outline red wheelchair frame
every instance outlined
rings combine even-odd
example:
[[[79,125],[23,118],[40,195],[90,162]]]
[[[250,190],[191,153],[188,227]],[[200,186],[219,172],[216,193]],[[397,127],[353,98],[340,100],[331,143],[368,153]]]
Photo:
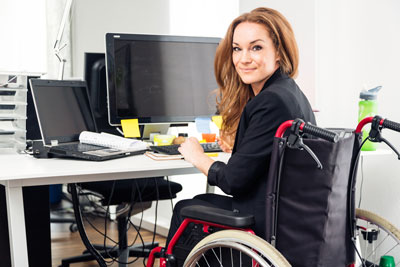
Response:
[[[186,218],[182,223],[173,237],[169,243],[167,247],[166,254],[161,251],[165,248],[161,247],[157,247],[152,250],[149,256],[148,261],[146,266],[149,267],[153,266],[155,258],[155,253],[160,253],[160,267],[165,267],[167,263],[167,258],[169,255],[173,255],[173,249],[176,243],[183,233],[189,223],[201,224],[203,229],[204,233],[209,233],[209,228],[214,227],[224,229],[232,229],[245,231],[254,234],[253,230],[246,228],[237,228],[204,221],[190,218]]]

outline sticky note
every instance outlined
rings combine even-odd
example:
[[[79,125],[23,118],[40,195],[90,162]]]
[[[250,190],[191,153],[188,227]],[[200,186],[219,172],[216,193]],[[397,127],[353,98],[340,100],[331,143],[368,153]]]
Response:
[[[218,115],[214,116],[212,116],[212,120],[216,125],[218,128],[219,129],[221,129],[222,125],[222,116]]]
[[[210,126],[211,118],[207,117],[198,117],[194,119],[196,120],[195,121],[197,132],[202,133],[210,133]]]
[[[140,132],[139,128],[138,119],[124,119],[126,120],[121,120],[122,129],[124,134],[124,137],[140,137]]]

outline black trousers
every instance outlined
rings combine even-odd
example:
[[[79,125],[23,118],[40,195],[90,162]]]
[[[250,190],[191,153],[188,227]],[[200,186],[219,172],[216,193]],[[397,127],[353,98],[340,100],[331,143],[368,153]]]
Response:
[[[179,201],[175,206],[173,212],[170,226],[168,236],[166,241],[167,245],[174,235],[184,219],[180,214],[181,209],[187,206],[196,205],[201,205],[211,207],[215,207],[228,210],[232,210],[232,197],[214,194],[202,194],[196,196],[192,199],[187,199]]]

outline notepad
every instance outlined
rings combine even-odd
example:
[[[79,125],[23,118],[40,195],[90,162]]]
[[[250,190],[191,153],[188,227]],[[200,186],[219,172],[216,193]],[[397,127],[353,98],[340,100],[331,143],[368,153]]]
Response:
[[[129,139],[114,135],[106,133],[99,133],[84,131],[79,135],[79,142],[89,144],[96,145],[128,151],[135,151],[146,150],[148,146],[145,142],[138,140],[133,139]]]
[[[124,119],[126,120],[121,120],[121,124],[124,135],[124,137],[131,138],[140,137],[140,132],[139,128],[138,119]]]
[[[214,115],[216,116],[212,116],[212,120],[218,128],[219,129],[221,129],[222,125],[222,116],[218,115]]]
[[[210,128],[210,124],[211,120],[209,117],[196,117],[195,120],[196,128],[199,133],[209,133],[211,132]]]

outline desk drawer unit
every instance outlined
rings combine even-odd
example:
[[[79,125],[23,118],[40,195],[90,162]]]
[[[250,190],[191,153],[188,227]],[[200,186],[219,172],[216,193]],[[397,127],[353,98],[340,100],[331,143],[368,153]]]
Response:
[[[26,147],[26,119],[27,97],[27,75],[7,73],[0,73],[0,154],[22,152]]]

